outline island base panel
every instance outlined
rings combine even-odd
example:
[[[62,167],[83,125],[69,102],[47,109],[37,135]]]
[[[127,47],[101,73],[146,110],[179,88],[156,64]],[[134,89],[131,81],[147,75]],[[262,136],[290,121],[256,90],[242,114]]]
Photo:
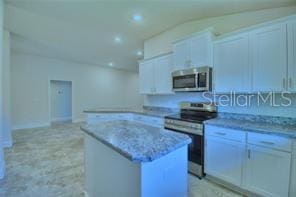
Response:
[[[117,196],[124,197],[168,197],[166,196],[186,197],[188,192],[187,173],[187,146],[182,147],[162,157],[151,162],[132,162],[114,150],[87,134],[85,134],[85,189],[88,197],[100,197],[98,196],[111,197]]]

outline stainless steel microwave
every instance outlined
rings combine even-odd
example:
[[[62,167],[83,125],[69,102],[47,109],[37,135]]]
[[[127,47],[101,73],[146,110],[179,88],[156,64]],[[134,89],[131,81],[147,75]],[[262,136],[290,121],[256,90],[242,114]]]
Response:
[[[175,71],[172,73],[172,77],[173,91],[186,91],[190,92],[197,91],[211,91],[212,89],[212,68],[208,66],[203,66],[205,67],[198,67]]]

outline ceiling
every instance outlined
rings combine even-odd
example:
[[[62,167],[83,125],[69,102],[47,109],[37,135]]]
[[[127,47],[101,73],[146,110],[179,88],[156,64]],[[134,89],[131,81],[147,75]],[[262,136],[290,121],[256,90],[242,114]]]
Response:
[[[143,51],[144,40],[149,38],[177,25],[188,21],[247,11],[295,5],[296,0],[187,0],[107,0],[103,1],[87,0],[7,0],[5,10],[5,27],[11,31],[12,35],[12,49],[16,51],[54,58],[63,59],[88,64],[100,66],[109,66],[110,61],[113,63],[112,67],[134,71],[137,70],[137,60],[144,57],[136,55],[138,50]],[[134,22],[132,18],[134,14],[140,14],[142,17],[142,21]],[[118,35],[121,39],[121,43],[115,43],[114,39]]]

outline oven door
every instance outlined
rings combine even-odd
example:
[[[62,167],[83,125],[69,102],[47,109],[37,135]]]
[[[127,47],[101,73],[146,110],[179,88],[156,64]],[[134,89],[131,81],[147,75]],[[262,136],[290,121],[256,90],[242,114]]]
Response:
[[[188,155],[189,163],[188,167],[189,172],[198,176],[199,177],[203,177],[204,175],[204,171],[203,167],[204,163],[204,139],[203,135],[198,135],[185,132],[165,127],[165,129],[166,129],[181,133],[188,135],[192,140],[192,142],[188,147]]]

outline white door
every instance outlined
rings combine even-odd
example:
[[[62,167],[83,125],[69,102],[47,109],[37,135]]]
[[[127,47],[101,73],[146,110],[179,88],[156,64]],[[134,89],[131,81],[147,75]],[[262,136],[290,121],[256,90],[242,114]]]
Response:
[[[292,22],[291,21],[288,25],[288,90],[291,91],[295,92],[296,90],[296,21]]]
[[[140,89],[140,93],[145,94],[150,94],[154,93],[154,88],[155,80],[154,75],[155,71],[155,60],[150,60],[148,61],[147,61],[140,63],[139,67],[139,71]]]
[[[174,70],[178,70],[188,68],[191,66],[190,55],[190,44],[188,40],[184,40],[186,41],[179,42],[174,44],[173,50],[174,52]]]
[[[50,108],[51,116],[51,120],[52,122],[61,121],[67,121],[72,119],[72,82],[68,81],[64,81],[52,80],[54,81],[50,81],[51,99],[51,110]]]
[[[232,37],[218,42],[214,44],[214,87],[216,92],[220,92],[225,93],[233,91],[238,92],[247,92],[251,91],[251,81],[249,61],[249,34],[243,34],[241,35]]]
[[[246,164],[246,174],[245,172],[246,179],[244,184],[247,189],[256,193],[260,194],[264,196],[281,197],[288,197],[289,186],[290,176],[290,172],[291,154],[289,153],[274,150],[265,148],[262,148],[258,146],[248,145],[248,149],[249,153],[248,158]]]
[[[216,177],[222,180],[226,181],[235,185],[240,186],[242,177],[242,168],[244,152],[244,144],[241,143],[210,136],[206,136],[205,157],[205,173]]]
[[[287,51],[286,28],[286,24],[277,24],[269,27],[261,28],[250,33],[251,39],[252,60],[253,78],[253,89],[256,91],[281,91],[285,90],[286,86],[287,62]]]
[[[155,68],[155,85],[156,93],[161,94],[169,94],[173,93],[172,90],[172,79],[171,75],[173,68],[172,54],[163,57],[159,57],[156,61]]]
[[[208,33],[207,34],[199,36],[194,37],[190,39],[190,58],[192,66],[195,67],[208,66],[212,66],[212,46],[211,35],[212,34]]]

